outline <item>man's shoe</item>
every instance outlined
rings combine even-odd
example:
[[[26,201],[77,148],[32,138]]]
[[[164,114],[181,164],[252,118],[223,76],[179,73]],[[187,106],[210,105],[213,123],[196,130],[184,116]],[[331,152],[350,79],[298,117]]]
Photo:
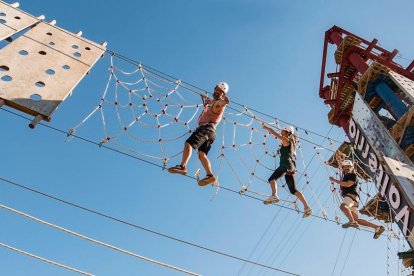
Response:
[[[203,186],[216,182],[216,177],[213,175],[207,175],[206,177],[198,181],[198,184],[199,186]]]
[[[354,221],[355,222],[349,222],[342,224],[342,228],[347,228],[351,227],[355,228],[359,228],[359,224],[358,223]]]
[[[374,236],[373,238],[376,239],[378,239],[381,234],[385,231],[385,228],[382,226],[378,226],[380,227],[377,227],[375,231]]]
[[[185,175],[187,174],[187,170],[184,166],[180,165],[177,165],[168,169],[168,172],[175,174],[176,173],[180,174]]]
[[[274,195],[276,196],[271,196],[262,202],[266,205],[270,204],[277,203],[280,201],[278,197],[279,196]]]

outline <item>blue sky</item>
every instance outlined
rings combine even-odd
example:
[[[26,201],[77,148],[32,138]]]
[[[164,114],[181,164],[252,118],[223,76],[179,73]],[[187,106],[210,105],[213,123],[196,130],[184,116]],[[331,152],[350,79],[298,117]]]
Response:
[[[216,82],[224,80],[230,84],[229,99],[325,136],[331,128],[327,120],[328,109],[318,95],[324,32],[335,24],[368,40],[378,39],[381,46],[390,50],[397,48],[405,59],[414,58],[412,20],[413,1],[249,1],[220,1],[216,0],[200,1],[55,1],[38,1],[21,1],[20,9],[35,15],[45,14],[47,22],[56,18],[58,26],[72,32],[83,31],[83,36],[96,42],[107,41],[109,49],[211,92]],[[199,188],[192,179],[171,175],[157,167],[76,139],[65,143],[66,136],[40,125],[34,130],[29,129],[25,120],[1,110],[0,115],[2,154],[0,176],[32,188],[143,227],[216,250],[264,264],[302,275],[386,275],[388,257],[389,275],[398,275],[399,265],[396,254],[404,246],[394,240],[388,244],[386,236],[374,241],[369,231],[344,230],[338,225],[316,218],[302,220],[296,212],[276,206],[264,206],[261,202],[223,190],[212,200],[216,190],[211,187]],[[138,254],[205,275],[268,275],[284,275],[199,249],[94,215],[0,181],[0,203],[61,226]],[[179,275],[179,273],[120,253],[74,237],[0,209],[0,242],[96,275]],[[108,78],[109,56],[106,55],[79,84],[71,97],[62,104],[49,125],[66,131],[76,125],[98,104]],[[0,275],[73,275],[73,273],[0,247]],[[320,201],[330,199],[326,206],[331,219],[334,214],[326,172],[317,157],[309,168],[311,186]],[[77,131],[79,135],[98,142],[103,138],[99,116],[95,116]],[[237,191],[240,187],[229,166],[223,166],[220,175],[221,185]],[[228,142],[233,138],[230,125],[215,143],[210,155],[216,172],[219,162],[217,158],[222,137]],[[308,163],[316,151],[304,140],[303,160]],[[124,143],[159,155],[159,150],[129,140]],[[335,126],[329,136],[341,142],[346,138],[343,132]],[[269,193],[269,187],[257,180],[251,188],[261,193]],[[232,156],[231,162],[241,176],[245,168]],[[308,188],[303,191],[311,201],[318,216],[320,211]],[[183,138],[168,147],[179,152]],[[320,137],[310,135],[307,139],[327,145]],[[192,172],[198,167],[195,155],[189,165]],[[183,91],[186,100],[198,99]],[[281,198],[288,198],[287,192],[280,188]],[[329,72],[335,69],[331,55]],[[262,179],[271,175],[263,169]],[[321,155],[329,157],[329,150],[324,150]],[[398,59],[403,65],[409,62],[404,59]],[[272,148],[278,143],[270,142]]]

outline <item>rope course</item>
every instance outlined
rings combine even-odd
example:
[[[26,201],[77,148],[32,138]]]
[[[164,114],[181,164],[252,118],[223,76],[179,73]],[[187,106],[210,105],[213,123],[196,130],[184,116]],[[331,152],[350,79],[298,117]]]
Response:
[[[67,132],[41,123],[42,125],[58,132],[67,134],[67,141],[75,138],[163,169],[177,161],[180,155],[183,141],[195,128],[198,114],[203,107],[199,96],[208,96],[209,92],[192,84],[183,81],[110,50],[105,50],[109,55],[110,61],[108,78],[101,97],[94,108],[75,126]],[[216,183],[217,190],[213,198],[217,196],[220,189],[261,201],[268,196],[261,190],[268,189],[267,178],[278,165],[279,142],[261,128],[261,124],[265,123],[277,130],[281,129],[280,123],[287,124],[288,122],[231,100],[218,132],[216,145],[220,145],[218,149],[210,154],[218,159],[217,175],[221,182],[233,183],[231,187],[222,186],[220,182]],[[321,152],[332,153],[336,151],[332,144],[341,142],[328,137],[330,130],[327,135],[322,135],[298,126],[294,125],[299,136],[297,183],[299,190],[311,198],[311,206],[317,212],[312,217],[339,224],[341,213],[337,211],[342,200],[335,185],[329,185],[328,178],[333,175],[340,179],[340,171],[328,166],[327,156],[323,157]],[[184,241],[140,227],[25,187],[24,188],[62,202],[140,229],[244,262],[239,274],[243,271],[247,263],[289,274],[294,274],[250,260],[279,213],[275,216],[247,259],[244,259]],[[136,257],[193,275],[197,274],[150,259],[101,242],[48,223],[0,204],[1,207],[71,234]],[[296,199],[290,195],[283,180],[278,180],[282,187],[280,207],[301,213]],[[283,245],[274,250],[266,262],[272,264],[279,260],[279,256],[299,229],[300,220],[298,216],[295,224],[292,224],[290,234]],[[366,180],[360,187],[361,202],[367,203],[374,197],[375,183]],[[101,124],[103,134],[97,139],[85,138],[77,134],[87,128],[96,126],[97,121]],[[186,176],[198,181],[200,175],[200,164],[193,158],[189,167],[193,172]],[[310,224],[308,223],[302,233],[279,264],[279,268],[297,244]],[[322,166],[326,169],[324,179],[313,180]],[[347,158],[366,166],[353,151]],[[387,226],[388,242],[395,237],[392,227]],[[355,235],[354,235],[341,271],[342,275]],[[304,152],[313,152],[313,156],[307,161]],[[310,165],[318,158],[320,162],[316,169]],[[0,180],[23,188],[23,186],[1,178]],[[323,138],[322,143],[314,143],[315,138]],[[2,108],[3,110],[26,119],[22,116]],[[332,273],[336,270],[337,259]],[[377,215],[369,212],[373,218]],[[84,38],[73,36],[83,41]],[[343,239],[338,256],[342,249]],[[229,173],[219,175],[224,171]],[[388,252],[392,251],[388,245]],[[366,229],[362,231],[373,232]]]
[[[148,164],[162,168],[162,166],[158,164],[154,163],[138,157],[109,147],[103,144],[101,147],[115,152],[138,160],[142,162],[146,162]],[[266,265],[262,265],[259,263],[253,261],[240,258],[223,253],[218,252],[218,253],[228,257],[234,258],[248,263],[272,269],[278,269],[276,268],[270,267]],[[60,133],[66,135],[66,132],[46,124],[40,124],[45,127]],[[99,145],[98,143],[76,135],[74,135],[74,138],[79,139],[90,144]],[[326,219],[326,218],[322,216],[311,215],[315,218],[319,218],[319,219],[338,224],[336,220]],[[240,192],[236,190],[228,188],[224,186],[220,187],[225,191],[231,192],[235,194],[240,194]],[[12,114],[26,120],[31,120],[23,116],[5,109],[2,110]],[[124,223],[131,226],[139,228],[139,226],[134,225],[130,223],[114,218],[108,217],[119,222]],[[277,205],[281,208],[286,209],[297,212],[298,211],[290,207],[282,205]],[[248,194],[243,194],[243,196],[260,201],[261,199]],[[370,230],[362,228],[360,231],[368,232],[373,233]],[[90,210],[86,209],[85,210],[93,213],[97,212]],[[186,176],[189,178],[195,179],[197,178],[190,176]],[[109,216],[102,214],[97,214],[105,217]],[[322,162],[319,167],[323,166]],[[392,238],[396,238],[396,236],[392,236]],[[67,205],[71,203],[66,202]],[[13,185],[17,185],[14,182]],[[43,194],[45,196],[49,196],[44,194]],[[56,200],[60,200],[55,198],[54,198]],[[208,250],[210,249],[202,248]],[[38,193],[40,192],[34,191]],[[84,207],[80,207],[81,209]]]
[[[44,262],[63,268],[82,275],[93,276],[95,275],[90,273],[89,273],[81,271],[77,269],[59,263],[33,254],[26,251],[21,250],[11,246],[7,245],[3,243],[0,243],[0,246],[16,252]]]
[[[193,123],[200,107],[199,100],[186,100],[188,94],[197,95],[207,95],[208,91],[186,82],[110,50],[105,50],[111,57],[110,74],[107,85],[99,104],[81,123],[69,131],[71,135],[97,111],[100,110],[104,133],[100,145],[109,142],[122,149],[144,157],[161,161],[164,168],[171,159],[181,154],[176,150],[182,147],[174,145],[167,146],[170,142],[181,141],[183,137],[192,131],[190,124]],[[264,121],[259,116],[266,117],[269,124],[274,123],[276,129],[280,129],[279,122],[287,123],[287,122],[260,111],[232,101],[233,104],[244,109],[240,111],[230,106],[228,107],[236,113],[227,112],[225,118],[234,124],[233,129],[233,144],[224,145],[224,132],[222,150],[219,156],[221,162],[223,158],[234,173],[234,167],[228,157],[228,153],[224,154],[224,150],[233,148],[233,152],[240,156],[239,149],[245,147],[259,149],[262,154],[250,153],[247,160],[257,162],[253,164],[247,163],[245,159],[239,157],[248,174],[247,178],[237,174],[236,178],[240,185],[240,191],[251,192],[257,195],[263,194],[248,190],[254,181],[265,182],[266,173],[256,172],[257,168],[267,169],[268,174],[275,166],[267,165],[263,157],[269,157],[273,159],[278,155],[264,147],[267,141],[265,134],[262,142],[255,140],[253,136],[261,136],[263,131],[256,124]],[[305,166],[304,159],[302,154],[303,174],[306,179],[305,185],[315,198],[315,193],[310,184],[306,170],[313,159]],[[307,129],[296,126],[296,130],[300,130],[308,136],[313,135],[327,139],[331,142],[341,143],[340,142]],[[157,129],[157,131],[139,131],[144,137],[138,135],[134,131],[135,124],[147,129]],[[146,153],[135,149],[131,142],[145,143]],[[133,69],[129,71],[114,64],[114,57],[123,62],[125,66]],[[325,209],[316,197],[316,201],[323,216],[327,217]],[[246,133],[250,138],[244,137],[236,127],[249,129]],[[113,131],[108,129],[106,125],[111,125],[118,120],[118,127]],[[116,116],[105,116],[104,110],[108,107]],[[314,145],[326,148],[313,142],[302,135],[302,140]],[[87,40],[68,32],[66,33],[84,42],[90,44]],[[113,95],[106,97],[111,83],[114,91]],[[154,155],[153,148],[147,145],[151,144],[159,150],[160,155]],[[243,116],[246,122],[242,123],[238,120],[232,120],[231,116],[239,118]],[[27,15],[34,18],[39,22],[43,20],[22,11]],[[124,114],[129,112],[133,115],[127,120]],[[186,95],[181,95],[179,89],[185,91]],[[44,22],[54,28],[58,28],[54,25]],[[238,143],[234,140],[237,132]],[[126,141],[125,136],[130,137],[130,141]],[[294,200],[291,204],[297,209]],[[195,175],[200,175],[197,168]],[[173,126],[182,125],[183,128]],[[189,103],[184,105],[183,101]],[[164,130],[168,127],[168,131]]]
[[[176,164],[180,156],[183,141],[192,131],[196,125],[197,116],[202,106],[200,96],[208,96],[208,93],[178,79],[174,79],[151,68],[118,58],[115,54],[111,54],[108,79],[99,101],[89,114],[68,132],[68,140],[88,126],[94,126],[99,120],[102,126],[103,136],[97,139],[100,146],[110,144],[117,148],[130,154],[154,161],[164,168],[171,165],[173,159]],[[230,172],[241,194],[250,194],[263,198],[268,196],[257,189],[268,189],[267,177],[273,172],[277,165],[279,143],[260,126],[265,123],[277,130],[281,129],[279,120],[266,121],[260,118],[264,115],[245,106],[240,111],[229,106],[223,119],[222,126],[218,131],[216,144],[222,144],[216,153],[219,165],[219,172],[225,171]],[[299,146],[300,160],[298,173],[303,181],[301,191],[311,193],[317,204],[320,213],[327,217],[326,211],[321,204],[315,193],[307,171],[309,165],[305,163],[304,151],[313,148],[330,150],[327,146],[314,143],[312,137],[318,136],[307,130],[297,128],[298,133],[301,137]],[[294,209],[299,210],[299,206],[287,190],[286,184],[282,182],[282,187],[286,192],[286,196],[282,196],[281,200],[290,203]],[[199,179],[200,173],[200,164],[193,160],[189,168],[194,170],[190,173]],[[325,139],[331,143],[335,140]]]
[[[102,145],[87,138],[74,134],[69,134],[74,138],[78,139],[84,142],[95,145],[95,146],[99,146],[104,149],[126,156],[159,168],[161,169],[165,168],[163,166],[158,164],[136,156],[105,145]],[[234,194],[241,195],[254,200],[258,201],[262,201],[262,199],[250,194],[244,193],[240,193],[240,190],[237,190],[221,185],[220,188],[225,191],[230,192]],[[42,126],[65,135],[68,135],[67,131],[42,123],[38,124]],[[312,214],[311,216],[325,221],[337,224],[337,221],[320,215],[316,215]],[[30,119],[24,116],[9,110],[2,108],[0,108],[2,110],[13,115],[28,121],[30,121]],[[296,212],[298,212],[295,208],[289,207],[282,204],[274,204],[274,205],[284,209],[290,210]],[[191,175],[187,175],[183,177],[186,177],[197,181],[197,178]],[[367,229],[361,228],[361,231],[364,231],[372,233],[372,231]],[[6,179],[0,179],[4,181]]]

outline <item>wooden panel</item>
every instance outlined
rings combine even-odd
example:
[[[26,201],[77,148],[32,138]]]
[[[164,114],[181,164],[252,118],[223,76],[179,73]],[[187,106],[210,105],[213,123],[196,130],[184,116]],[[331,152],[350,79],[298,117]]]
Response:
[[[40,115],[46,120],[50,120],[52,114],[62,101],[66,98],[104,52],[105,47],[80,37],[54,26],[41,22],[24,35],[20,37],[0,51],[0,98],[4,99],[7,105],[35,116]]]
[[[23,12],[15,7],[4,2],[0,0],[0,40],[4,40],[4,39],[9,37],[16,33],[21,31],[35,24],[41,20],[34,17]]]

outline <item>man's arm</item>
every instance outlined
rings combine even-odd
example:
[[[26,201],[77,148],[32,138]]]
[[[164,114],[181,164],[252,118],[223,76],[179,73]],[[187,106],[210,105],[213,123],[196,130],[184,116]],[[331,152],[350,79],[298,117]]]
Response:
[[[338,180],[332,177],[329,177],[330,181],[338,184],[342,187],[349,187],[353,185],[354,185],[355,181],[351,180],[343,181]]]
[[[224,95],[223,100],[225,101],[226,105],[229,104],[230,100],[229,99],[226,95]]]
[[[207,102],[208,96],[200,94],[202,101],[202,102],[204,106]]]

